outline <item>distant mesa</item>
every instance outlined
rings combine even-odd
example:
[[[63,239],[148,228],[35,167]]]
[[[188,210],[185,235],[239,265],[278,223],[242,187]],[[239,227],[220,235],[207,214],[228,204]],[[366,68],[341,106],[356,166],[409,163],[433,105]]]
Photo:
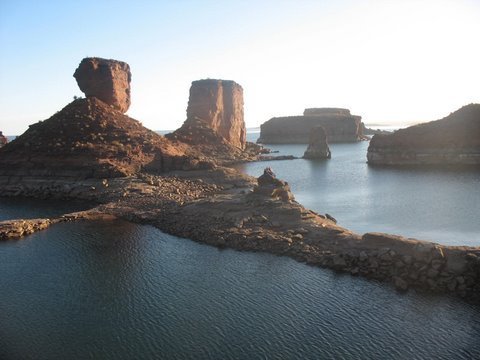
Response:
[[[463,107],[442,119],[401,129],[389,135],[374,135],[369,145],[367,157],[369,164],[374,165],[480,165],[480,104],[471,104]]]
[[[124,113],[129,109],[131,101],[130,98],[130,88],[131,76],[129,64],[120,61],[95,57],[90,57],[83,59],[73,75],[75,78],[81,91],[85,93],[86,97],[95,97],[107,104]]]
[[[244,120],[243,97],[243,90],[241,86],[233,81],[228,80],[206,79],[192,82],[187,109],[187,118],[182,127],[175,132],[174,137],[188,143],[194,142],[198,143],[198,139],[191,136],[195,134],[195,128],[199,128],[205,134],[205,126],[221,137],[226,143],[244,151],[246,144],[246,129]],[[215,135],[211,135],[212,140]]]
[[[322,126],[326,132],[327,138],[329,143],[344,142],[356,142],[365,139],[363,132],[364,125],[361,121],[361,117],[356,115],[351,115],[349,109],[333,108],[309,108],[304,111],[304,116],[274,117],[261,125],[260,139],[256,142],[264,144],[285,144],[289,143],[308,144],[312,129],[317,126]]]
[[[317,126],[313,128],[311,133],[308,147],[303,156],[306,159],[331,159],[331,154],[330,150],[328,146],[327,137],[325,130],[322,126]]]
[[[0,131],[0,148],[7,144],[8,143],[8,139],[3,135],[2,131]]]

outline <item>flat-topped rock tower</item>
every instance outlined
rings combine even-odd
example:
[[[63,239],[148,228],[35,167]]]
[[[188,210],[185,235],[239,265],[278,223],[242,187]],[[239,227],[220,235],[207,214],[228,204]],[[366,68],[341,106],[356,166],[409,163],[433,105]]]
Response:
[[[230,80],[205,79],[192,82],[190,90],[187,112],[187,120],[196,118],[200,119],[225,139],[228,143],[241,149],[245,149],[246,139],[246,129],[244,120],[243,99],[243,90],[241,86],[235,82]]]

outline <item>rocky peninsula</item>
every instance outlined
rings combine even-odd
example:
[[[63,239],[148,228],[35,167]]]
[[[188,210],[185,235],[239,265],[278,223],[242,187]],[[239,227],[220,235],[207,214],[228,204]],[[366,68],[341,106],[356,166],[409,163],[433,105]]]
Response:
[[[233,145],[230,139],[208,125],[208,121],[196,117],[191,122],[187,114],[188,129],[166,138],[149,131],[136,121],[94,96],[88,98],[77,100],[49,119],[34,125],[22,135],[0,150],[0,195],[89,200],[95,203],[91,210],[62,216],[54,219],[18,219],[0,223],[0,239],[15,239],[63,221],[120,218],[139,223],[153,225],[167,233],[219,247],[228,247],[240,250],[263,251],[290,257],[309,264],[392,283],[399,290],[414,288],[435,292],[456,294],[474,301],[480,301],[480,248],[447,246],[398,236],[378,233],[356,234],[338,225],[333,217],[308,210],[296,201],[287,183],[278,179],[269,168],[257,180],[224,166],[238,154],[240,160],[253,159],[255,151]],[[237,149],[226,163],[210,156],[229,148]]]
[[[463,107],[442,119],[421,124],[398,130],[391,134],[380,134],[374,135],[370,142],[367,155],[368,163],[372,165],[471,165],[480,166],[480,104],[471,104]]]
[[[337,108],[311,108],[305,110],[303,116],[274,117],[261,125],[261,129],[260,136],[257,143],[266,144],[287,144],[291,143],[308,144],[311,131],[315,127],[322,126],[326,131],[328,143],[345,142],[356,142],[365,139],[363,132],[364,127],[360,116],[350,114],[350,110]]]

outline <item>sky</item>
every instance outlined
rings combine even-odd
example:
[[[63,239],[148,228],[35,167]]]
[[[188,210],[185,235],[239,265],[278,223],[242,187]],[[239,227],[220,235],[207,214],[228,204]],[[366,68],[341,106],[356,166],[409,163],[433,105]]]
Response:
[[[323,1],[319,0],[171,1],[122,0],[42,1],[0,0],[0,131],[7,135],[19,135],[31,124],[49,117],[82,94],[72,75],[83,57],[94,56],[126,61],[132,70],[132,104],[127,114],[155,131],[177,129],[185,119],[191,81],[207,78],[234,80],[244,88],[245,120],[247,127],[255,127],[275,116],[300,115],[307,107],[343,107],[362,117],[367,124],[409,124],[439,119],[467,104],[480,101],[480,0]]]

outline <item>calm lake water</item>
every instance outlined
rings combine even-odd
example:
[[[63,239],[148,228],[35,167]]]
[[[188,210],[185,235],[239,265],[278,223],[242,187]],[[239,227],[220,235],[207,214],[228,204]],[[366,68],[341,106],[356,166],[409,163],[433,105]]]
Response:
[[[448,169],[382,168],[367,166],[366,159],[368,141],[348,144],[331,144],[332,159],[323,161],[299,160],[261,162],[242,165],[238,168],[251,175],[256,176],[262,175],[264,167],[271,167],[278,177],[289,182],[296,199],[306,207],[321,213],[328,213],[337,219],[338,224],[361,234],[368,232],[385,232],[452,245],[480,246],[480,168],[472,169]],[[267,145],[271,149],[280,151],[277,155],[285,155],[289,154],[302,157],[307,145]],[[259,134],[249,134],[249,141],[255,141]]]
[[[388,285],[305,265],[291,259],[264,254],[223,250],[167,235],[154,228],[121,221],[89,222],[61,223],[19,241],[0,243],[0,359],[430,359],[480,359],[480,307],[450,296],[433,296],[412,291],[402,295]],[[311,208],[334,215],[341,224],[361,232],[361,227],[404,234],[423,230],[420,225],[415,226],[401,217],[411,211],[410,201],[422,202],[408,191],[419,186],[431,195],[422,209],[432,215],[421,218],[424,224],[437,224],[428,230],[436,234],[445,221],[455,225],[460,217],[474,218],[467,212],[478,210],[478,195],[473,190],[478,183],[478,174],[466,172],[404,172],[376,170],[366,167],[364,158],[353,155],[366,149],[367,143],[332,146],[333,159],[326,163],[314,163],[300,160],[247,165],[247,171],[253,174],[270,165],[279,176],[290,181],[298,200]],[[0,220],[22,217],[52,216],[84,208],[85,204],[0,198]],[[478,225],[465,221],[472,236],[478,240]],[[448,226],[450,233],[459,235],[461,227]],[[286,146],[282,151],[292,153],[295,148]],[[421,183],[418,179],[429,179],[430,185]],[[349,210],[356,209],[356,214],[348,215]],[[463,184],[472,192],[464,193]]]
[[[164,234],[155,228],[120,221],[108,222],[81,222],[60,224],[16,242],[0,243],[0,359],[329,359],[472,359],[480,357],[480,307],[449,297],[436,297],[413,293],[399,294],[389,286],[358,278],[337,275],[330,271],[308,266],[290,259],[263,254],[221,250]]]

